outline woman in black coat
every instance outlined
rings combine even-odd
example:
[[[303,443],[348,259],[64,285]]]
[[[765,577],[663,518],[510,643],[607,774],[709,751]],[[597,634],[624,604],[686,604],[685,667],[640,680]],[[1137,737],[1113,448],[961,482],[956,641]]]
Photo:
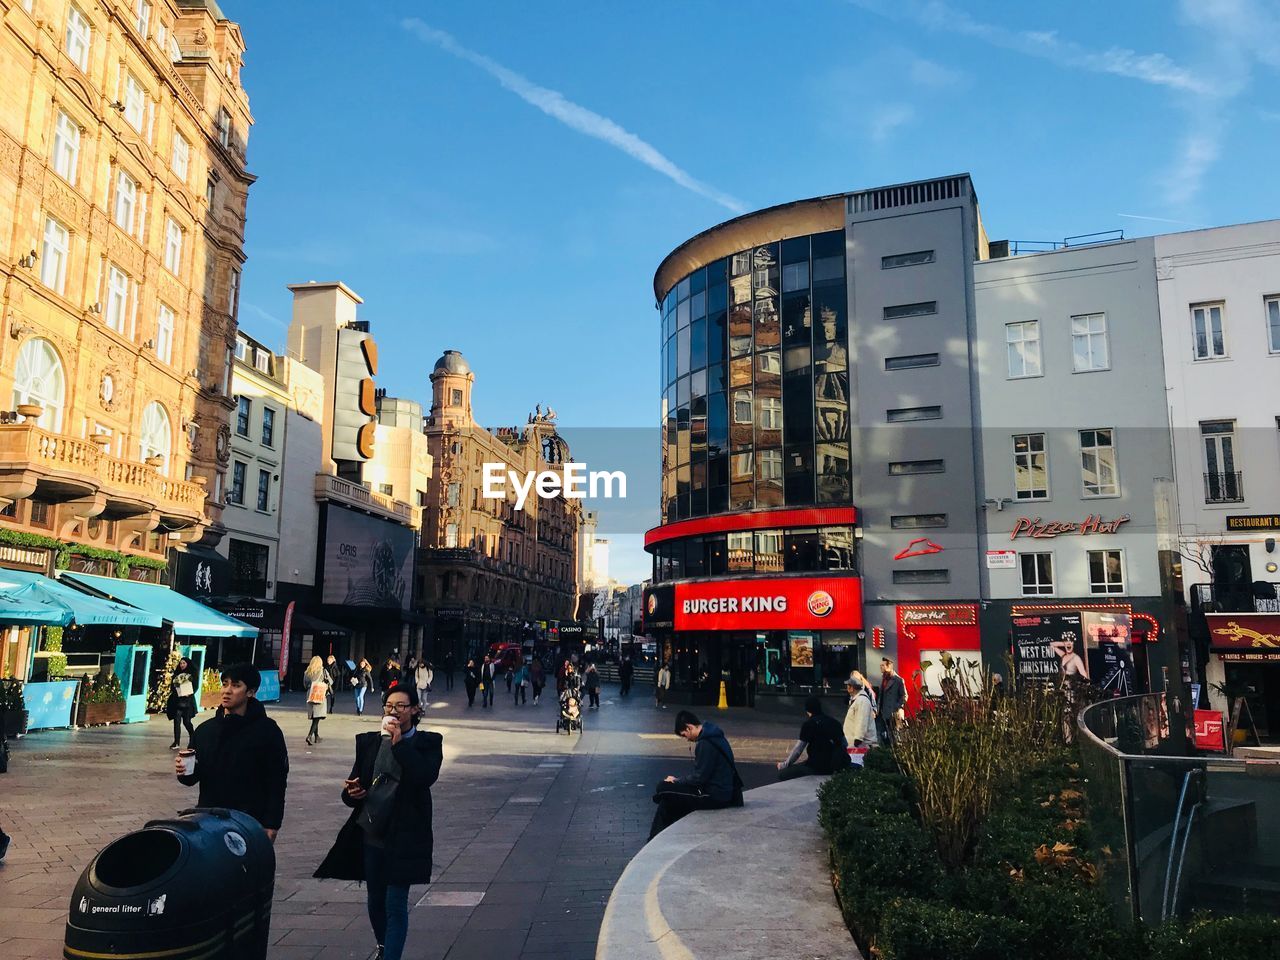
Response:
[[[431,787],[437,780],[442,762],[442,735],[416,729],[422,713],[415,690],[410,685],[396,685],[383,695],[384,717],[381,731],[357,735],[355,762],[342,794],[343,803],[353,808],[335,843],[314,875],[319,878],[365,881],[370,921],[383,960],[401,960],[407,935],[409,886],[430,883],[433,847]]]
[[[170,694],[166,706],[166,716],[173,722],[173,741],[170,750],[179,749],[181,732],[184,726],[187,734],[187,744],[190,749],[194,735],[192,720],[196,714],[195,693],[195,677],[189,660],[182,656],[169,678]]]
[[[477,666],[474,658],[469,658],[464,669],[464,680],[468,701],[468,706],[473,708],[476,691],[481,681],[480,668]]]

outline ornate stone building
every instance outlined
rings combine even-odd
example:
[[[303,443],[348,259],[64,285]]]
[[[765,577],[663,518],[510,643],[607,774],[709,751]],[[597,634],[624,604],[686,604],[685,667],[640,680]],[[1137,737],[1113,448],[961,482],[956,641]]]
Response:
[[[210,0],[0,0],[0,412],[0,534],[28,533],[144,559],[134,569],[161,564],[172,544],[216,543],[224,531],[221,520],[229,456],[230,377],[248,191],[255,178],[246,169],[245,145],[252,120],[240,76],[245,44],[239,28]]]
[[[433,407],[424,424],[434,468],[423,518],[420,600],[430,621],[435,658],[451,649],[460,659],[497,641],[521,642],[572,618],[577,600],[577,544],[582,515],[581,501],[563,496],[540,497],[532,491],[519,511],[510,481],[504,484],[505,498],[484,498],[483,464],[494,463],[523,477],[529,472],[558,469],[570,458],[567,444],[556,432],[554,411],[538,409],[523,427],[482,428],[473,419],[471,397],[475,376],[460,353],[449,349],[438,359],[431,375]]]

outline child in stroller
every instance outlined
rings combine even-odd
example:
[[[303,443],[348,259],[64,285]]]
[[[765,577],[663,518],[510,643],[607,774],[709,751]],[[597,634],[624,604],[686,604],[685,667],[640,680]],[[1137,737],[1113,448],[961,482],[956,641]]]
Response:
[[[570,734],[576,729],[581,734],[583,730],[581,707],[581,689],[580,680],[571,663],[566,663],[562,689],[560,693],[560,711],[555,732],[559,733],[561,729]]]

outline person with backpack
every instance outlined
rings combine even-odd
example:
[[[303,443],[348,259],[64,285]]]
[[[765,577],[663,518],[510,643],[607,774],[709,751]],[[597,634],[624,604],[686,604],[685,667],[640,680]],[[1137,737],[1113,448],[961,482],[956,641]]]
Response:
[[[732,749],[723,731],[715,723],[701,721],[690,711],[680,710],[675,717],[675,734],[694,745],[694,771],[686,777],[667,776],[660,784],[652,800],[659,805],[651,825],[650,840],[668,826],[695,810],[716,809],[743,805],[742,781],[736,769]]]
[[[788,757],[777,765],[779,782],[812,775],[828,775],[847,768],[850,762],[845,735],[839,722],[824,712],[820,699],[811,695],[805,702],[806,719],[800,730],[799,737]],[[805,761],[798,762],[803,752]]]

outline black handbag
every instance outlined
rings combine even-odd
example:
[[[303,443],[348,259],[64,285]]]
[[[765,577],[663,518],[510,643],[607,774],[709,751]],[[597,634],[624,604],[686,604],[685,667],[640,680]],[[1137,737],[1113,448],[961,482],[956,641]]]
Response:
[[[376,840],[384,839],[389,831],[394,812],[399,780],[389,774],[384,773],[374,779],[364,799],[358,823],[369,836]]]

